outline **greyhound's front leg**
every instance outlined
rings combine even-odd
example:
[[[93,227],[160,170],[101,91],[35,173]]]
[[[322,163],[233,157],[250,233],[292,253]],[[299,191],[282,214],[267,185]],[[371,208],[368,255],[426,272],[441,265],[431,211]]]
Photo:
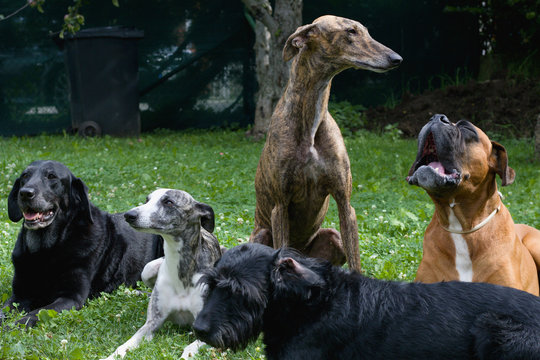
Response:
[[[358,227],[355,210],[350,204],[350,197],[343,193],[332,195],[336,201],[338,209],[340,225],[341,238],[345,251],[349,268],[361,272],[361,265],[358,242],[359,242],[358,231]]]
[[[276,204],[272,210],[271,216],[272,234],[274,248],[277,249],[282,247],[289,246],[289,218],[288,214],[287,205],[283,204]]]

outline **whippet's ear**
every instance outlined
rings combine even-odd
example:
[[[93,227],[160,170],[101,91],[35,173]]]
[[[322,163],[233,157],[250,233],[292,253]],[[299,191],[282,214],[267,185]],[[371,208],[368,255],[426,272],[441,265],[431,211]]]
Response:
[[[8,197],[8,215],[11,221],[16,222],[22,219],[23,215],[18,205],[18,195],[20,187],[20,178],[17,178],[14,184]]]
[[[88,196],[88,189],[86,185],[82,180],[72,175],[71,178],[71,186],[69,199],[70,203],[70,206],[74,206],[82,211],[82,212],[87,218],[90,223],[94,224],[93,218],[91,212],[90,202]]]
[[[204,229],[211,233],[214,231],[215,225],[215,221],[214,212],[211,206],[208,205],[204,203],[198,203],[194,206],[197,210],[200,217],[201,225]]]
[[[500,185],[505,186],[512,184],[515,178],[515,172],[512,168],[508,166],[508,158],[506,150],[502,145],[494,141],[491,141],[492,145],[492,152],[490,158],[490,166],[500,177],[502,181]]]
[[[285,44],[283,51],[283,60],[286,62],[293,58],[296,55],[305,47],[309,39],[310,35],[316,27],[316,24],[310,24],[299,27],[292,35],[290,35]]]

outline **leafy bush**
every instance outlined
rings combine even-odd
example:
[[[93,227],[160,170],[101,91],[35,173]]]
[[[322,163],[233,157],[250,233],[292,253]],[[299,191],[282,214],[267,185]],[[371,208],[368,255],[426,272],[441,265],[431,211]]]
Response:
[[[332,116],[339,126],[344,137],[351,135],[359,130],[364,127],[366,121],[364,113],[366,109],[363,105],[353,105],[347,101],[335,102],[333,101],[329,103],[329,111]]]

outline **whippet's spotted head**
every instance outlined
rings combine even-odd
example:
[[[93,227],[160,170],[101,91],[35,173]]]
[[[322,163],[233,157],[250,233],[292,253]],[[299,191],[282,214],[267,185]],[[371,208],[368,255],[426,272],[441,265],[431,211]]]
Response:
[[[283,57],[286,62],[297,55],[309,57],[310,61],[321,65],[330,66],[330,71],[337,72],[350,68],[362,69],[377,72],[385,72],[397,67],[403,60],[401,56],[392,50],[376,41],[371,37],[366,27],[356,21],[336,16],[326,15],[316,19],[313,23],[299,27],[288,39],[283,51]]]
[[[209,232],[214,231],[214,214],[213,210],[209,205],[196,201],[191,195],[184,191],[171,189],[158,189],[149,195],[145,204],[134,208],[124,214],[126,220],[131,226],[137,230],[162,235],[169,235],[175,237],[186,233],[191,233],[195,229],[202,227]]]

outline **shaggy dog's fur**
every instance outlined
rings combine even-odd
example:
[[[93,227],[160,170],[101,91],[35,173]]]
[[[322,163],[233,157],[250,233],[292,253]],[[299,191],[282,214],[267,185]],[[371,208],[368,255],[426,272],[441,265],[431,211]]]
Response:
[[[431,284],[388,282],[367,278],[355,272],[346,271],[320,259],[307,258],[288,250],[274,250],[258,244],[243,244],[225,253],[214,269],[210,270],[202,280],[209,286],[205,304],[194,324],[196,335],[202,340],[216,347],[237,349],[245,347],[249,341],[255,340],[262,330],[268,359],[523,359],[537,359],[540,351],[540,299],[525,292],[490,284],[454,282]]]

